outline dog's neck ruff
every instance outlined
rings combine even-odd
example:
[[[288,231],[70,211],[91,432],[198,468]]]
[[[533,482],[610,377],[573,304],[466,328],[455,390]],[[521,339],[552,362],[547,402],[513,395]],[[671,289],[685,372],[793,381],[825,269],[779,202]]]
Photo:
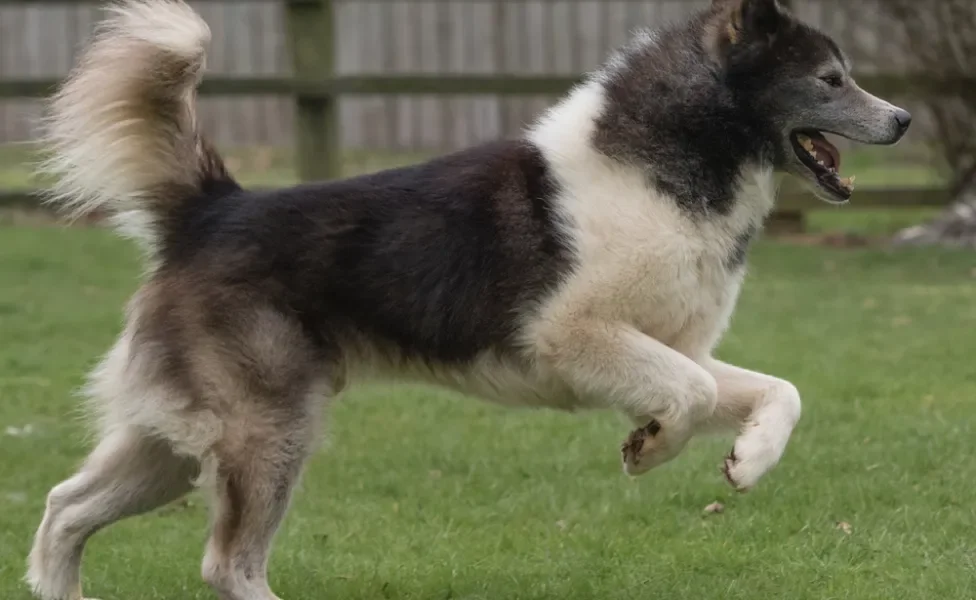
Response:
[[[727,210],[718,211],[710,198],[701,193],[696,200],[697,206],[689,210],[687,201],[672,196],[668,190],[654,184],[662,166],[653,164],[636,165],[629,158],[609,155],[594,143],[598,122],[605,114],[607,103],[603,77],[598,74],[575,88],[560,102],[548,110],[528,131],[526,137],[541,150],[559,177],[571,179],[580,174],[598,172],[608,176],[607,181],[623,186],[643,186],[649,191],[648,197],[668,198],[686,214],[694,218],[718,216],[735,232],[748,229],[759,229],[773,207],[779,180],[774,174],[773,161],[769,158],[747,161],[740,166],[736,185],[733,191],[734,201],[730,202]],[[655,39],[644,35],[639,41],[642,47],[652,44]]]

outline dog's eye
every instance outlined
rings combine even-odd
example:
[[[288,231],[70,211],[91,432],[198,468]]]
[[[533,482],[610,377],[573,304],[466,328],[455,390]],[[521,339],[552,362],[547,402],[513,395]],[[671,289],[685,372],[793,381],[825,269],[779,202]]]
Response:
[[[838,88],[843,86],[843,79],[840,75],[836,74],[832,74],[819,78],[824,82],[831,86],[831,87]]]

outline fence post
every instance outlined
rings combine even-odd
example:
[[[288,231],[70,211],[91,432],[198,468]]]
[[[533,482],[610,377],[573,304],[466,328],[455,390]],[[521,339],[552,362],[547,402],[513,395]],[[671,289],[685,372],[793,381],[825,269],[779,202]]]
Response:
[[[286,28],[294,75],[297,80],[324,80],[332,78],[335,73],[335,18],[332,0],[286,0]],[[335,96],[321,97],[306,97],[299,93],[295,97],[295,127],[297,172],[302,181],[333,179],[341,175],[341,152],[339,134],[338,100]]]

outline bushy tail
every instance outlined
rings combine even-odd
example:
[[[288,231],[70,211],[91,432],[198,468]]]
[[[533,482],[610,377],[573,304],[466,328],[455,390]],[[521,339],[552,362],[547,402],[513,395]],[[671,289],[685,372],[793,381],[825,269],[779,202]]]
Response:
[[[51,199],[75,218],[97,209],[105,211],[124,232],[155,248],[165,229],[167,219],[186,202],[201,198],[204,187],[214,180],[232,182],[220,158],[198,133],[195,112],[195,89],[203,73],[210,30],[204,21],[182,0],[126,0],[111,7],[109,17],[99,25],[92,42],[82,55],[79,64],[50,102],[41,140],[50,154],[41,166],[41,175],[52,177]]]

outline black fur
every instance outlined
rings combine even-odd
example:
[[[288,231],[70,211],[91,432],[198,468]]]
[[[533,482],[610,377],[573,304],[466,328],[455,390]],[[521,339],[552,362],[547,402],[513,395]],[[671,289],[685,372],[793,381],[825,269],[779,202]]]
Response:
[[[597,148],[611,156],[646,167],[652,185],[672,195],[685,210],[698,215],[714,212],[725,215],[731,210],[735,185],[745,160],[759,160],[765,146],[762,120],[748,113],[743,114],[732,92],[722,81],[719,69],[707,61],[702,41],[704,23],[701,19],[690,26],[662,31],[653,45],[638,48],[627,55],[624,66],[607,74],[604,82],[608,107],[598,121],[594,142]]]
[[[745,264],[749,248],[758,231],[757,227],[751,226],[737,236],[731,251],[726,261],[726,268],[732,271],[739,269]]]
[[[163,270],[207,269],[218,282],[263,296],[283,313],[296,316],[320,344],[331,345],[350,331],[364,332],[394,345],[403,355],[449,364],[470,360],[482,351],[511,345],[518,312],[531,306],[573,266],[570,251],[560,238],[552,202],[558,188],[540,151],[525,141],[505,141],[477,147],[417,165],[336,182],[312,184],[286,190],[260,193],[236,189],[222,195],[183,203],[187,212],[174,216],[163,244]]]
[[[729,39],[730,12],[719,3],[687,22],[659,31],[651,43],[636,44],[623,52],[616,65],[600,76],[606,90],[607,106],[598,123],[593,143],[609,156],[646,168],[651,184],[671,194],[684,209],[695,215],[730,213],[742,168],[749,163],[779,166],[784,162],[781,115],[802,104],[800,94],[809,95],[809,89],[791,84],[812,76],[816,68],[834,56],[845,62],[835,43],[821,33],[795,20],[770,0],[746,0],[742,3],[744,14],[735,41]]]

